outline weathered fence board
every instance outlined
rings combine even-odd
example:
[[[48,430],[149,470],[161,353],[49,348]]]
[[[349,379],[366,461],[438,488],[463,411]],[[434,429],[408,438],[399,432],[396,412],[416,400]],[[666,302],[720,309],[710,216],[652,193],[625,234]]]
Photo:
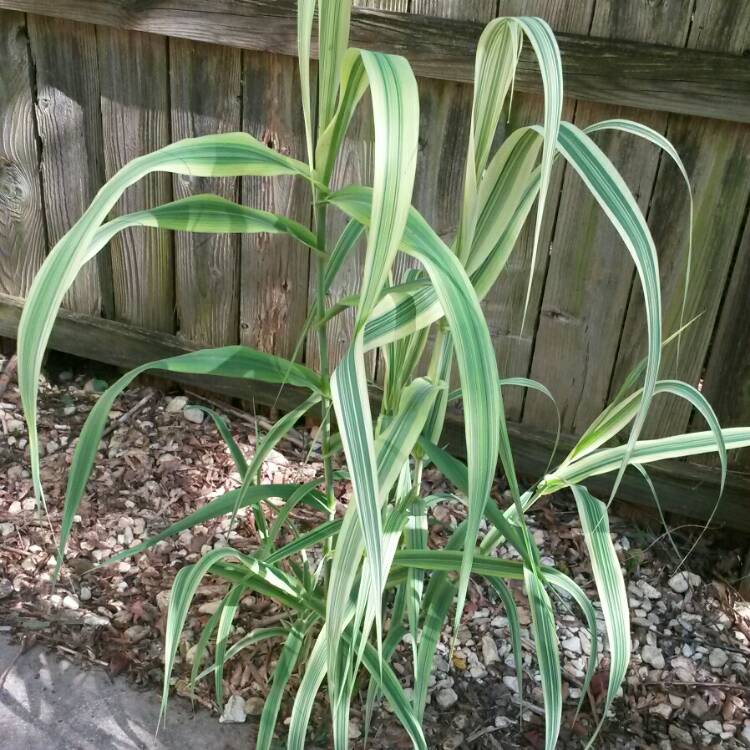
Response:
[[[334,189],[351,183],[372,184],[374,136],[369,95],[362,98],[342,144],[332,177],[331,184]],[[365,243],[362,239],[348,257],[330,288],[328,296],[328,302],[358,292],[364,265]],[[354,311],[350,310],[334,318],[329,328],[329,361],[332,368],[339,361],[349,345],[354,325]],[[407,0],[354,0],[355,7],[406,12],[408,5]],[[338,212],[329,212],[327,242],[332,248],[348,220]],[[318,339],[312,335],[308,340],[307,351],[308,362],[314,364],[319,361]],[[368,374],[373,378],[376,373],[376,354],[372,352],[366,356]],[[314,300],[315,276],[311,273],[309,293],[310,301]]]
[[[306,300],[310,260],[308,251],[285,235],[242,235],[240,337],[243,343],[283,356],[290,356],[295,347],[306,316]],[[296,92],[300,89],[297,61],[287,57],[247,52],[244,59],[243,129],[281,152],[306,161],[304,123]],[[242,180],[242,202],[252,206],[283,214],[306,225],[310,224],[310,192],[308,184],[293,178],[248,178]]]
[[[239,281],[239,235],[210,235],[179,232],[174,235],[175,253],[175,295],[179,335],[189,341],[215,346],[236,343],[238,335],[240,286]],[[233,132],[241,129],[241,52],[235,49],[172,38],[169,43],[170,99],[172,138],[176,140],[221,132]],[[174,174],[172,181],[175,200],[207,191],[235,201],[239,200],[239,180],[235,178],[203,178]]]
[[[666,350],[661,375],[667,377],[677,376],[692,383],[698,383],[702,373],[735,250],[747,211],[750,192],[750,126],[672,115],[665,133],[685,162],[695,198],[695,217],[690,291],[685,314],[685,321],[700,313],[700,317],[681,337],[681,358],[678,365],[676,345]],[[664,293],[663,326],[667,334],[679,329],[688,243],[688,199],[678,174],[665,162],[659,171],[649,217],[660,260],[661,282]],[[750,45],[750,5],[726,2],[698,3],[687,46],[712,49],[744,50]],[[630,300],[615,377],[617,383],[645,353],[640,345],[645,327],[645,316],[641,297],[636,293]],[[671,399],[660,399],[654,405],[647,434],[654,435],[685,431],[692,411],[684,402],[676,403]]]
[[[535,234],[536,208],[532,209],[532,215],[507,263],[505,271],[493,290],[489,293],[483,305],[491,331],[501,372],[506,375],[527,376],[530,368],[541,298],[544,288],[548,262],[548,253],[556,221],[564,169],[560,163],[553,170],[533,274],[526,319],[522,329],[524,307],[526,300]],[[526,0],[500,0],[499,6],[501,15],[524,15],[528,13],[542,17],[557,31],[584,35],[589,32],[594,4],[593,0],[582,0],[572,5],[564,0],[535,0],[531,4]],[[544,97],[533,93],[515,94],[511,109],[509,124],[511,128],[543,122],[544,114]],[[521,388],[506,388],[503,395],[506,410],[510,418],[520,421],[526,394]],[[576,103],[573,99],[565,99],[563,105],[563,117],[568,120],[573,119]],[[539,424],[549,425],[552,417],[548,404]]]
[[[667,47],[589,39],[561,33],[560,40],[569,94],[581,99],[746,122],[750,121],[750,101],[746,95],[750,84],[750,60],[741,56],[671,49]],[[26,11],[86,22],[290,55],[296,53],[296,0],[217,0],[208,5],[202,0],[15,0],[0,0],[0,8]],[[353,14],[352,44],[407,55],[419,76],[470,82],[473,74],[473,55],[482,25],[471,22],[397,15],[361,8]],[[518,90],[539,90],[539,78],[533,57],[527,49],[519,66]]]
[[[82,214],[104,181],[103,152],[96,36],[95,27],[41,16],[31,16],[27,19],[36,77],[36,116],[41,146],[41,170],[43,181],[44,208],[49,245],[53,246]],[[114,314],[111,265],[109,250],[105,249],[95,260],[86,265],[66,296],[64,305],[79,312],[97,315],[103,310],[110,316]]]
[[[717,327],[704,377],[704,393],[714,408],[721,424],[728,427],[750,424],[750,348],[747,344],[747,322],[750,317],[750,224],[746,217],[743,236],[739,245],[730,284],[724,299],[721,315]],[[750,466],[750,451],[739,451],[730,456],[732,465],[747,470]],[[695,430],[705,430],[700,416],[694,415],[691,426]],[[715,463],[715,459],[705,459],[710,463]]]
[[[169,141],[169,114],[166,40],[156,36],[101,27],[98,31],[99,63],[101,82],[101,105],[106,176],[110,177],[120,168],[135,157],[166,145]],[[174,328],[174,268],[171,235],[166,232],[137,228],[126,230],[115,237],[112,243],[113,280],[116,317],[122,321],[170,333]],[[172,193],[169,174],[155,172],[128,189],[118,203],[116,213],[127,213],[169,201]]]
[[[33,94],[25,19],[22,14],[2,11],[0,15],[0,59],[3,63],[0,78],[0,177],[0,292],[25,295],[37,270],[45,255],[45,235],[38,168],[39,160],[35,128]]]
[[[581,433],[606,405],[612,373],[609,364],[615,360],[632,281],[634,264],[612,224],[574,170],[568,166],[551,249],[550,262],[536,337],[531,377],[544,383],[558,399],[563,429],[572,433]],[[682,47],[687,38],[692,0],[671,0],[659,4],[623,3],[610,0],[599,0],[596,5],[591,34],[645,42],[659,41]],[[646,141],[621,133],[604,133],[594,137],[633,191],[644,214],[649,206],[659,161],[659,150]],[[666,129],[666,114],[646,113],[589,102],[578,102],[574,122],[580,128],[611,118],[636,119],[660,132]],[[550,405],[536,393],[528,393],[522,421],[537,426],[550,425]]]
[[[403,52],[416,64],[421,98],[419,157],[413,202],[448,243],[454,237],[461,200],[472,93],[469,86],[474,48],[483,24],[496,15],[542,15],[560,35],[566,78],[564,117],[582,126],[605,117],[624,116],[646,122],[673,140],[687,166],[696,199],[694,266],[686,318],[704,313],[682,340],[680,370],[675,372],[676,346],[667,351],[662,377],[677,375],[704,387],[724,425],[750,423],[750,357],[744,325],[750,269],[750,59],[750,6],[727,0],[663,0],[659,4],[608,0],[361,0],[354,12],[353,43]],[[31,15],[0,9],[0,51],[5,67],[0,77],[0,292],[22,297],[47,250],[78,217],[102,181],[128,160],[177,138],[242,128],[284,153],[306,158],[295,42],[294,0],[218,0],[209,8],[198,0],[0,0],[0,8],[21,8]],[[112,266],[105,255],[87,270],[65,302],[79,314],[66,313],[59,329],[77,337],[65,344],[58,333],[52,345],[123,365],[204,344],[244,343],[285,356],[293,352],[310,305],[314,268],[308,251],[282,235],[211,236],[141,230],[124,234],[112,244]],[[562,406],[564,432],[580,433],[643,352],[643,304],[628,253],[572,170],[559,163],[552,178],[524,331],[520,330],[534,231],[532,215],[499,282],[483,302],[503,375],[530,375],[547,384]],[[594,136],[624,173],[652,227],[661,262],[665,336],[679,326],[689,204],[679,171],[655,147],[623,135]],[[131,188],[116,209],[120,213],[206,190],[311,224],[309,187],[301,180],[255,178],[207,180],[158,174]],[[553,417],[548,403],[518,389],[504,389],[518,461],[531,477],[547,463],[542,444]],[[336,167],[335,184],[372,181],[373,133],[365,96]],[[716,474],[709,466],[705,488],[695,459],[680,477],[672,469],[662,473],[668,509],[683,511],[687,491],[698,515],[710,511]],[[543,121],[543,103],[526,52],[509,116],[510,127]],[[689,409],[658,398],[650,433],[704,428]],[[329,302],[359,289],[363,243],[329,295]],[[335,364],[350,340],[352,317],[339,316],[331,330],[331,364]],[[17,303],[0,298],[0,334],[12,335]],[[301,356],[315,366],[318,342],[310,335]],[[329,242],[337,238],[345,219],[331,210]],[[625,496],[643,493],[638,478],[626,481]],[[370,374],[382,379],[383,369],[371,356]],[[399,256],[396,276],[413,263]],[[733,463],[750,467],[750,451]],[[734,476],[737,494],[750,482]]]

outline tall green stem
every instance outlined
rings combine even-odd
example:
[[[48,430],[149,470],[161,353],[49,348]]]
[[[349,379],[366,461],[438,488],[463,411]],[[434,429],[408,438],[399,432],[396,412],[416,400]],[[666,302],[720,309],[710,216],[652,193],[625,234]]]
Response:
[[[315,218],[318,248],[324,252],[317,255],[316,262],[316,312],[319,321],[323,321],[326,307],[325,301],[326,293],[324,282],[327,261],[325,255],[327,228],[327,205],[320,201],[320,196],[316,194],[315,199]],[[326,495],[329,515],[332,520],[335,515],[335,497],[333,489],[333,466],[329,451],[330,435],[330,399],[324,399],[321,429],[321,446],[323,457]],[[328,382],[330,374],[327,332],[327,326],[326,322],[320,322],[317,328],[317,335],[320,363],[320,371],[324,381]]]

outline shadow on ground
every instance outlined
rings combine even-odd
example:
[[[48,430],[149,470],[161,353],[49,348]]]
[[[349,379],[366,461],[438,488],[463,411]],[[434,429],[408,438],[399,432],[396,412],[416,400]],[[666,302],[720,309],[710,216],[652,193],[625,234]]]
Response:
[[[247,750],[253,746],[254,728],[250,725],[223,725],[205,711],[193,712],[189,702],[178,698],[171,701],[165,725],[154,738],[159,712],[159,698],[154,691],[137,691],[123,678],[112,679],[101,669],[86,670],[37,647],[17,657],[20,646],[0,638],[0,676],[12,665],[0,690],[0,743],[5,750],[186,750],[207,747],[216,750]]]

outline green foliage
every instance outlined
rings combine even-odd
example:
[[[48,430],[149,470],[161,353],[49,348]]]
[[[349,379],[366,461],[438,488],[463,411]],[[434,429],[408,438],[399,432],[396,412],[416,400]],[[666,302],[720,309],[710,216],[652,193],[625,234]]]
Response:
[[[529,602],[546,711],[545,748],[556,745],[562,710],[560,663],[551,590],[565,593],[581,608],[593,638],[585,688],[597,667],[595,612],[584,592],[562,572],[543,565],[523,515],[540,497],[570,487],[574,493],[605,619],[611,666],[604,716],[624,678],[630,654],[629,617],[623,577],[608,529],[607,505],[589,495],[583,483],[593,475],[612,473],[614,493],[627,467],[702,452],[718,452],[725,476],[728,450],[750,445],[750,427],[722,430],[711,407],[693,385],[659,378],[661,354],[663,342],[658,257],[645,219],[620,174],[591,138],[599,130],[616,129],[653,142],[684,168],[672,146],[650,128],[624,120],[604,121],[583,131],[561,120],[563,89],[560,55],[551,29],[538,18],[501,18],[490,23],[479,41],[463,201],[457,237],[449,248],[410,204],[416,168],[419,103],[416,80],[405,58],[348,48],[350,0],[299,0],[298,49],[309,164],[280,155],[245,133],[218,135],[179,142],[129,163],[104,186],[82,217],[52,250],[31,287],[19,329],[19,382],[29,430],[33,481],[38,502],[43,503],[36,424],[37,383],[44,351],[61,301],[81,268],[118,232],[135,225],[196,232],[283,232],[316,258],[317,293],[301,335],[317,334],[323,363],[319,371],[241,346],[207,350],[145,364],[120,378],[101,395],[82,430],[69,475],[61,533],[59,566],[113,401],[134,378],[148,369],[256,380],[306,389],[307,399],[277,422],[247,461],[220,415],[209,411],[235,462],[243,484],[148,540],[105,561],[104,565],[144,551],[160,540],[212,518],[250,508],[259,520],[260,548],[251,556],[224,547],[179,570],[171,595],[165,641],[164,710],[185,620],[199,584],[209,573],[227,581],[227,595],[200,637],[191,682],[213,674],[218,704],[222,702],[224,664],[242,649],[272,637],[284,642],[259,728],[258,747],[271,746],[283,694],[294,672],[302,672],[289,725],[288,748],[303,748],[315,697],[326,682],[335,748],[346,748],[349,710],[363,672],[368,675],[367,718],[381,695],[388,701],[417,749],[426,747],[421,725],[434,654],[449,615],[457,632],[471,574],[485,577],[506,609],[520,686],[522,673],[520,625],[508,580],[524,586]],[[634,262],[646,308],[646,358],[562,462],[526,490],[519,486],[503,410],[502,387],[532,388],[553,399],[544,385],[524,378],[501,378],[480,301],[499,278],[536,201],[535,258],[552,168],[561,156],[577,171],[615,227]],[[288,219],[205,194],[106,221],[107,215],[128,186],[155,170],[194,175],[294,176],[311,184],[315,231]],[[304,485],[257,485],[257,475],[266,454],[311,409],[320,410],[324,474]],[[360,99],[370,91],[375,130],[374,185],[351,185],[332,193],[329,182],[338,152]],[[518,128],[492,153],[498,124],[507,109],[523,37],[529,41],[540,64],[545,100],[544,125]],[[438,466],[466,504],[467,516],[441,549],[428,548],[427,521],[432,507],[444,498],[422,495],[421,478],[426,461]],[[707,420],[709,431],[648,440],[638,438],[653,398],[662,392],[686,400]],[[243,594],[252,591],[289,608],[288,625],[252,631],[230,646],[233,619]],[[363,233],[368,241],[359,294],[326,305],[326,294],[343,263]],[[466,464],[439,448],[448,401],[462,399],[466,430]],[[332,319],[350,307],[357,311],[352,343],[331,374],[327,362],[327,328]],[[387,370],[380,412],[372,413],[365,371],[365,353],[380,348]],[[408,631],[413,639],[413,692],[408,698],[389,664],[395,647]],[[323,513],[321,524],[278,546],[291,510],[303,502]],[[503,512],[489,493],[500,462],[514,502]],[[310,53],[316,10],[318,17],[317,127],[313,119]],[[354,494],[342,518],[337,518],[333,481],[350,480]],[[350,219],[338,241],[327,247],[328,211],[340,211]],[[394,260],[399,250],[418,260],[422,269],[393,279]],[[280,500],[269,528],[260,504],[274,498]],[[419,372],[431,327],[436,333],[428,366]],[[308,551],[322,547],[323,563],[311,570]],[[460,389],[448,392],[453,361],[457,365]],[[516,551],[512,561],[496,556],[501,542]],[[213,665],[197,673],[213,640]],[[331,437],[330,415],[335,414],[339,434]],[[490,530],[479,538],[483,520]]]

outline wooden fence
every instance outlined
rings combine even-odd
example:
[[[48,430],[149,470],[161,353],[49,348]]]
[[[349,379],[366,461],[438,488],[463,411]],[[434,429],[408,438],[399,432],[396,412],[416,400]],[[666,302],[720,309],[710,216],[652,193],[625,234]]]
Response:
[[[701,315],[684,336],[678,370],[674,349],[667,352],[662,373],[702,384],[725,426],[750,423],[750,350],[747,327],[750,268],[750,3],[724,0],[360,0],[353,21],[353,43],[406,54],[421,78],[420,167],[413,201],[443,237],[455,233],[470,110],[473,51],[483,24],[497,15],[537,14],[547,19],[559,34],[568,96],[563,115],[580,126],[618,115],[641,120],[668,136],[684,159],[694,192],[693,272],[687,316]],[[297,101],[295,0],[0,0],[0,335],[14,336],[23,296],[47,251],[77,218],[105,179],[131,158],[179,138],[242,128],[292,156],[303,157],[303,125]],[[280,236],[210,237],[130,229],[86,269],[65,300],[67,311],[52,341],[60,349],[125,366],[197,345],[247,344],[289,356],[309,305],[309,257]],[[532,237],[524,233],[504,277],[484,303],[502,372],[541,379],[558,399],[565,433],[578,434],[600,410],[625,374],[643,354],[644,311],[629,255],[573,171],[561,167],[555,172],[539,263],[533,279],[530,322],[520,334],[520,312],[526,288]],[[660,255],[666,332],[678,328],[688,236],[689,199],[678,170],[651,145],[615,133],[597,138],[627,179],[647,216]],[[309,223],[307,187],[291,180],[199,179],[157,174],[130,189],[117,208],[117,213],[208,190]],[[538,471],[554,417],[541,397],[507,393],[515,449],[523,470]],[[689,515],[705,515],[714,498],[717,472],[709,459],[699,468],[682,464],[656,471],[666,506]],[[337,168],[336,181],[368,181],[372,173],[372,131],[365,113],[355,120]],[[524,53],[510,125],[541,121],[543,108],[532,57]],[[721,518],[750,528],[750,482],[741,472],[750,465],[750,451],[737,456]],[[689,408],[666,398],[656,401],[647,434],[673,433],[701,427]],[[331,295],[350,293],[358,286],[361,255],[349,263]],[[351,321],[342,317],[333,337],[332,357],[343,352]],[[636,481],[622,492],[633,500],[644,494]],[[313,364],[317,354],[311,341],[304,356]]]

